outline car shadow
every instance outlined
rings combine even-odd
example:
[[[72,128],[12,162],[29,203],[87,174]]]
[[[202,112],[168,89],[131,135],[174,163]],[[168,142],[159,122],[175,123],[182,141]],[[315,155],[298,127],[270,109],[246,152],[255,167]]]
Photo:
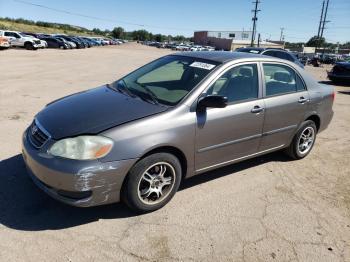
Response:
[[[350,88],[350,83],[348,82],[335,82],[328,80],[326,81],[319,81],[319,83],[323,84],[336,86],[343,87],[347,87],[349,86]]]
[[[10,158],[0,161],[0,224],[12,229],[26,231],[59,230],[93,222],[102,219],[114,219],[138,216],[130,210],[121,203],[102,206],[87,208],[80,208],[68,206],[53,199],[37,188],[28,175],[26,169],[22,156],[19,154]],[[232,165],[186,179],[181,185],[180,190],[184,190],[197,185],[249,168],[271,161],[289,161],[289,158],[280,153],[274,153]]]
[[[350,95],[350,91],[338,91],[339,95],[340,94]]]

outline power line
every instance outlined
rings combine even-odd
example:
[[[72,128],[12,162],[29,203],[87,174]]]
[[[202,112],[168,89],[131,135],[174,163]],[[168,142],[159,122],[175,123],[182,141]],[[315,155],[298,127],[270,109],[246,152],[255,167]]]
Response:
[[[21,0],[12,0],[15,2],[28,5],[37,7],[53,11],[60,13],[68,14],[69,15],[82,17],[90,19],[115,23],[131,25],[142,27],[147,27],[163,29],[174,30],[194,31],[195,30],[187,28],[167,27],[159,26],[155,25],[143,24],[135,23],[127,21],[104,18],[88,15],[80,13],[73,12],[61,9],[54,8],[44,5]]]
[[[255,9],[251,11],[254,12],[254,17],[252,18],[253,24],[253,30],[251,40],[251,45],[253,48],[254,44],[256,31],[256,21],[258,20],[257,15],[257,13],[261,11],[262,10],[258,10],[258,5],[260,2],[261,1],[257,0],[256,1],[252,3],[255,4]]]

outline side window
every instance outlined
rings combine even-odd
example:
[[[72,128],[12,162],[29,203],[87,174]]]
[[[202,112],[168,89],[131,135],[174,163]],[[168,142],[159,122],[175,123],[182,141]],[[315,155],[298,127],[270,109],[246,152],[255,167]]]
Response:
[[[297,83],[296,76],[297,76],[293,69],[283,65],[273,64],[263,64],[265,82],[266,92],[266,96],[271,96],[290,93],[292,92],[296,92],[298,84]]]
[[[288,58],[287,54],[283,52],[277,51],[275,51],[275,57],[282,59],[283,59],[287,60]]]
[[[275,57],[276,57],[275,52],[276,51],[266,51],[262,54],[265,55]]]
[[[8,37],[14,37],[13,33],[9,32],[5,32],[5,34],[4,35]]]
[[[301,91],[306,90],[306,88],[303,81],[301,79],[298,74],[294,74],[296,75],[296,85],[297,91]]]
[[[257,64],[244,64],[246,65],[237,66],[227,71],[218,79],[212,84],[208,90],[207,95],[221,95],[227,97],[229,103],[238,101],[254,99],[258,98],[258,91],[259,89]]]
[[[286,59],[292,62],[296,61],[295,60],[293,56],[287,53],[286,55]]]

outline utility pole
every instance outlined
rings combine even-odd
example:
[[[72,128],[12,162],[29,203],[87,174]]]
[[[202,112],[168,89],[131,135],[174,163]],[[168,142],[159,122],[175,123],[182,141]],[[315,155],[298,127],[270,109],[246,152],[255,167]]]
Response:
[[[280,37],[280,41],[282,41],[283,37],[283,32],[285,28],[281,27],[280,30],[281,30]]]
[[[322,24],[321,33],[320,38],[324,37],[323,36],[323,33],[325,28],[325,24],[329,22],[331,22],[326,20],[327,16],[329,1],[330,0],[327,0],[326,7],[324,15],[324,18]]]
[[[256,32],[256,21],[258,20],[257,15],[258,12],[262,10],[258,10],[258,4],[261,2],[258,0],[254,0],[256,1],[252,3],[255,4],[255,9],[251,11],[254,12],[254,17],[252,18],[253,24],[253,30],[251,40],[251,47],[255,46],[254,45],[254,43]]]
[[[323,0],[321,13],[319,25],[318,30],[317,39],[321,38],[320,37],[321,28],[322,24],[323,16],[325,1],[326,0]]]
[[[323,19],[321,31],[319,40],[317,46],[320,44],[321,45],[320,43],[322,38],[323,38],[323,35],[326,23],[331,22],[326,20],[327,18],[327,14],[328,10],[329,0],[327,0],[326,6],[324,14],[324,18]],[[325,50],[324,46],[323,49],[322,53],[324,54]]]
[[[258,46],[259,47],[260,47],[261,37],[260,33],[258,33],[258,44],[257,42]]]

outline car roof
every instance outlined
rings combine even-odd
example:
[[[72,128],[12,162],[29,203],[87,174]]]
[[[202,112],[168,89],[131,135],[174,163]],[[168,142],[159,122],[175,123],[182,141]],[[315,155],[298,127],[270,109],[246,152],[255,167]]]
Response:
[[[199,52],[180,52],[173,54],[176,55],[190,57],[196,58],[205,59],[221,63],[224,63],[235,60],[249,58],[261,58],[262,56],[258,54],[245,53],[241,52],[220,51],[201,51]]]

